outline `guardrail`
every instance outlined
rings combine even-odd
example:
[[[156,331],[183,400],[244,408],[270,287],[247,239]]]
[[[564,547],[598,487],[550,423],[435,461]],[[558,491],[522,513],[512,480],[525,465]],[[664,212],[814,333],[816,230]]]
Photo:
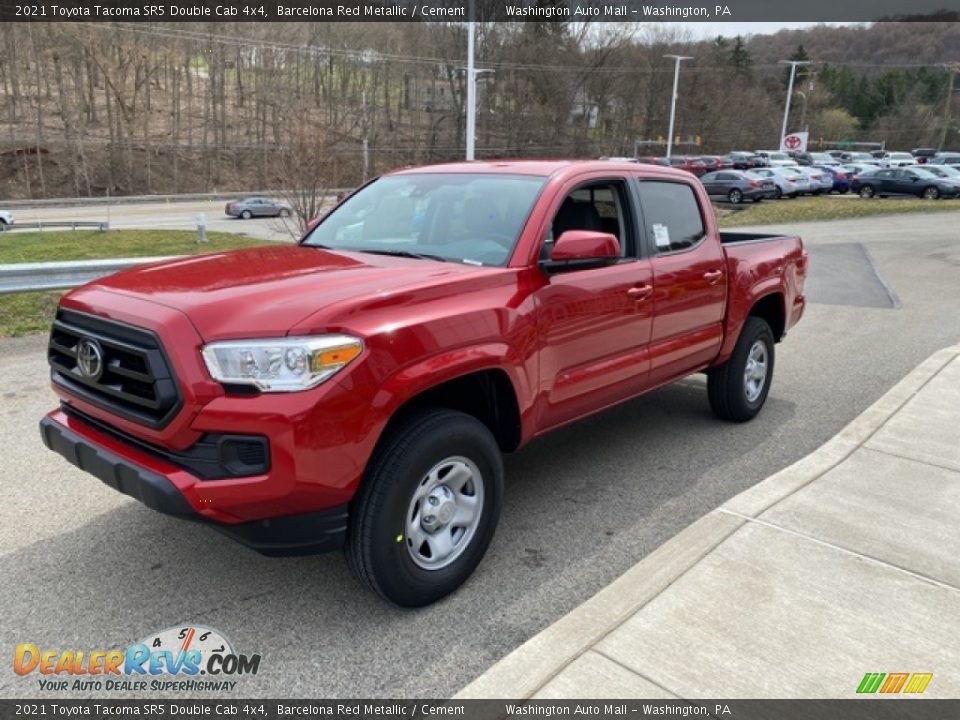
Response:
[[[115,205],[149,203],[169,203],[197,201],[231,200],[246,197],[282,197],[288,191],[275,189],[251,191],[244,190],[207,193],[163,194],[120,196],[109,196],[39,199],[5,200],[0,199],[0,208],[30,208],[80,206]],[[336,195],[343,192],[350,192],[354,188],[332,188],[325,191],[329,195]]]
[[[21,263],[0,265],[0,295],[29,292],[65,289],[76,287],[109,274],[140,265],[174,259],[184,256],[158,256],[150,257],[122,258],[31,263]]]
[[[79,228],[92,228],[103,232],[109,230],[109,222],[105,221],[36,221],[34,222],[16,222],[12,225],[0,224],[0,233],[14,232],[21,230],[40,230],[52,228],[68,228],[75,231]]]

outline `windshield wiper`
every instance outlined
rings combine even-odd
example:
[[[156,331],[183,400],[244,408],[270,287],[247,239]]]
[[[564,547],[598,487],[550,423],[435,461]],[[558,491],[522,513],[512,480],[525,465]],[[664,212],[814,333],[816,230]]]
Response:
[[[423,253],[417,253],[404,250],[382,249],[363,249],[357,251],[372,254],[419,259],[425,259],[434,260],[442,262],[449,262],[449,259],[438,255]]]

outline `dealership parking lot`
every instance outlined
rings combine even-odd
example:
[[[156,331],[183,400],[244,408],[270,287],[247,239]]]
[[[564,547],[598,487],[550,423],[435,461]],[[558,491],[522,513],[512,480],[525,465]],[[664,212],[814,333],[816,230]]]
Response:
[[[933,351],[960,340],[960,213],[869,218],[771,228],[802,234],[812,254],[807,317],[779,348],[775,379],[766,408],[755,422],[739,426],[720,423],[710,414],[701,380],[688,380],[551,434],[508,459],[504,513],[488,557],[464,589],[434,606],[412,612],[387,605],[356,586],[339,555],[282,560],[262,558],[207,529],[156,514],[75,469],[42,447],[36,421],[55,404],[47,385],[43,337],[0,341],[0,426],[7,450],[0,476],[4,500],[0,507],[0,571],[5,580],[0,615],[17,621],[0,626],[0,645],[7,648],[26,641],[61,650],[123,647],[158,629],[196,622],[220,629],[241,652],[263,654],[259,675],[241,679],[233,696],[442,696],[452,694],[502,656],[596,592],[671,536],[727,499],[818,447]],[[42,696],[34,680],[0,672],[0,696]]]

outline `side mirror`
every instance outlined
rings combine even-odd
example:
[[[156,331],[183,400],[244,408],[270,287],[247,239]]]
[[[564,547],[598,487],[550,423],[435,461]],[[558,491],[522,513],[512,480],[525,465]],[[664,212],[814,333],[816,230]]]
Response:
[[[556,240],[549,260],[541,261],[540,266],[547,273],[600,267],[616,263],[621,258],[621,249],[618,239],[613,234],[586,230],[568,230],[560,235]]]

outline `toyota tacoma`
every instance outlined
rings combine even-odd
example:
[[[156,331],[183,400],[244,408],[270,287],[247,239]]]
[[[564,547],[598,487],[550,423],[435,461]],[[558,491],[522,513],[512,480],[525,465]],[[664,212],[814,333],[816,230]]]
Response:
[[[376,179],[345,198],[295,245],[277,245],[153,263],[94,281],[62,297],[47,346],[52,384],[61,404],[40,422],[44,443],[77,466],[157,511],[204,523],[267,555],[306,554],[341,548],[358,580],[396,604],[419,607],[461,586],[484,556],[498,522],[504,481],[502,453],[512,452],[544,433],[697,372],[706,374],[707,399],[717,417],[734,422],[749,421],[762,409],[773,379],[775,346],[803,314],[807,255],[798,237],[719,232],[708,197],[693,175],[672,168],[613,161],[518,161],[451,164],[399,170]]]

